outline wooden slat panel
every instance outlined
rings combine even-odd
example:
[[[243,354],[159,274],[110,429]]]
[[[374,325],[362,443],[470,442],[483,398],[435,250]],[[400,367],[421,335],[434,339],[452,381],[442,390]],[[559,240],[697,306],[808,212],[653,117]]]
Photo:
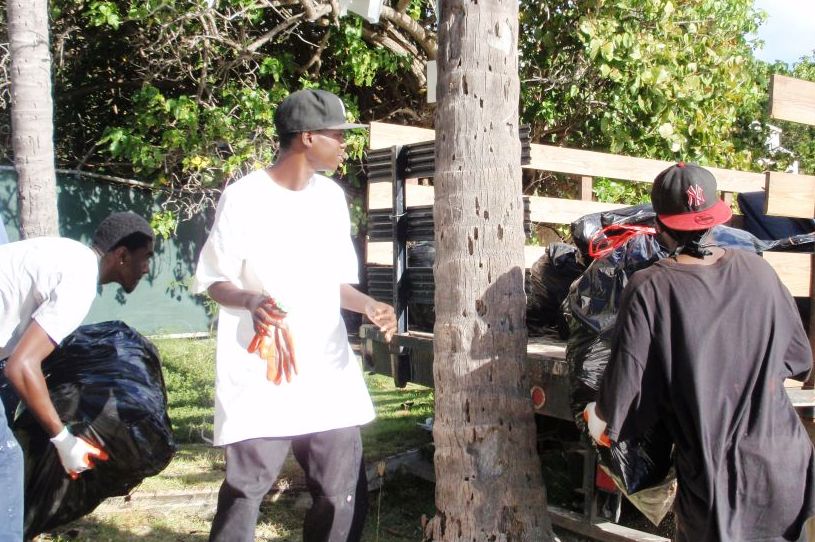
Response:
[[[810,272],[812,260],[812,255],[807,253],[797,253],[767,252],[763,254],[764,259],[773,267],[784,285],[788,288],[793,296],[798,297],[810,297]]]
[[[525,168],[535,169],[569,174],[594,177],[605,177],[619,180],[639,182],[652,182],[658,173],[670,166],[674,162],[633,157],[547,145],[531,144],[531,161]],[[716,177],[719,191],[746,192],[761,190],[764,186],[764,174],[717,168],[707,167]]]
[[[377,182],[368,184],[368,210],[385,209],[392,209],[392,183],[388,182]],[[421,206],[434,204],[434,191],[433,187],[407,183],[406,186],[406,205],[409,207]]]
[[[367,252],[366,263],[368,264],[389,266],[393,265],[392,244],[391,241],[367,242]],[[525,246],[524,250],[525,268],[529,268],[544,254],[546,247],[540,246]]]
[[[375,242],[368,241],[367,246],[366,263],[376,265],[392,266],[393,264],[392,242],[389,241]]]
[[[772,78],[770,90],[770,116],[776,119],[792,121],[815,126],[815,83],[776,74]]]
[[[625,156],[546,145],[531,144],[531,163],[522,167],[567,174],[594,177],[604,177],[626,181],[645,182],[652,182],[655,176],[673,162]],[[381,123],[371,123],[371,148],[380,148],[410,143],[433,140],[435,136],[434,130]],[[733,192],[749,192],[763,189],[765,181],[764,174],[716,168],[708,168],[716,177],[719,190]]]
[[[628,205],[546,197],[530,196],[530,213],[532,222],[559,224],[568,224],[585,215],[600,212],[626,207]],[[392,208],[391,199],[392,184],[385,182],[369,183],[368,192],[368,209],[375,210]],[[434,188],[429,186],[406,184],[406,196],[407,206],[410,207],[434,204]]]
[[[815,176],[803,175],[775,172],[766,172],[766,189],[767,195],[765,213],[771,216],[779,216],[803,218],[815,218]]]
[[[369,149],[376,149],[386,148],[397,145],[402,145],[421,142],[431,141],[435,139],[435,134],[434,130],[430,129],[411,127],[378,122],[371,122],[369,131],[370,137]]]
[[[540,223],[569,224],[584,215],[627,207],[625,204],[618,204],[556,198],[530,196],[530,217],[532,222]]]

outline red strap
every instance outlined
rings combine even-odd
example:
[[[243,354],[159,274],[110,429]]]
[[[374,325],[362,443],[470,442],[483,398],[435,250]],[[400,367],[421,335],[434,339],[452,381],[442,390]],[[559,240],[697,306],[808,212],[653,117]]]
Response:
[[[621,246],[625,244],[628,240],[637,235],[655,235],[656,231],[654,227],[647,226],[620,224],[612,224],[600,230],[593,235],[589,243],[589,256],[594,259],[603,256]]]

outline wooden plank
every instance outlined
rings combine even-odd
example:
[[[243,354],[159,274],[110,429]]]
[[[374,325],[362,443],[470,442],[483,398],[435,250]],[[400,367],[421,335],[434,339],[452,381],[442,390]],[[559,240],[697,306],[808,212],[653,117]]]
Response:
[[[779,216],[803,218],[815,218],[815,176],[775,172],[766,172],[766,191],[765,214],[772,216]]]
[[[785,388],[793,406],[798,408],[815,407],[815,390],[811,389]]]
[[[675,162],[640,158],[547,145],[531,144],[531,162],[523,167],[528,168],[584,176],[609,178],[626,181],[641,182],[652,182],[658,173],[670,166]],[[705,167],[715,175],[719,191],[742,192],[762,190],[765,182],[764,174],[709,167]]]
[[[568,224],[581,217],[589,214],[627,207],[625,204],[606,203],[589,201],[533,196],[529,196],[530,204],[530,217],[533,222],[559,224]],[[392,209],[392,183],[384,182],[369,183],[368,190],[368,210]],[[434,204],[434,188],[430,186],[407,184],[406,205],[410,207]]]
[[[670,539],[656,535],[636,530],[609,522],[605,522],[590,524],[582,515],[554,506],[548,506],[549,514],[553,525],[557,526],[583,536],[602,542],[670,542]]]
[[[408,126],[402,126],[388,123],[372,122],[369,129],[370,140],[369,145],[369,149],[376,149],[387,148],[392,146],[431,141],[435,139],[435,132],[431,129],[419,128]]]
[[[815,83],[781,75],[776,74],[772,77],[770,89],[770,117],[777,119],[798,122],[804,124],[815,125]]]
[[[547,145],[531,144],[531,163],[522,167],[573,175],[593,177],[603,177],[626,181],[643,182],[651,182],[659,172],[673,164],[673,162],[633,157]],[[435,136],[434,130],[381,123],[371,123],[371,139],[370,148],[380,148],[410,143],[433,140]],[[716,178],[719,190],[733,192],[747,192],[760,190],[765,186],[764,174],[709,167]]]
[[[368,184],[368,210],[388,209],[392,209],[392,183],[388,182],[376,182]],[[408,183],[406,186],[406,206],[411,207],[429,205],[434,205],[434,190],[432,186],[427,186]]]
[[[388,241],[376,242],[367,242],[366,264],[388,266],[393,266],[392,246],[392,242]]]
[[[810,271],[812,264],[812,255],[807,253],[764,252],[763,258],[773,267],[784,285],[788,288],[791,294],[796,297],[810,297]]]
[[[367,252],[366,263],[372,265],[390,266],[393,264],[392,249],[392,243],[389,241],[382,241],[378,242],[367,242]],[[547,247],[539,246],[533,246],[527,245],[524,248],[525,268],[529,268],[542,256]]]
[[[530,217],[532,221],[538,223],[569,224],[581,217],[589,214],[627,207],[628,205],[556,198],[534,196],[530,196]]]

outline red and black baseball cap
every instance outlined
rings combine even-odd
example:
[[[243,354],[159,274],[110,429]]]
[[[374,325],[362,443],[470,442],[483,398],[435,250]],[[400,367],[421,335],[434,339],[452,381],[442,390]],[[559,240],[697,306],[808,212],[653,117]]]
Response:
[[[690,231],[705,230],[728,221],[732,215],[730,207],[718,197],[716,179],[710,171],[694,164],[679,162],[658,174],[654,181],[651,193],[652,205],[659,220],[668,228],[680,231]]]
[[[295,92],[286,97],[279,105],[274,116],[275,126],[278,134],[283,134],[332,129],[338,129],[342,130],[368,127],[363,124],[348,123],[345,116],[345,106],[339,97],[328,91],[317,89],[304,89]]]

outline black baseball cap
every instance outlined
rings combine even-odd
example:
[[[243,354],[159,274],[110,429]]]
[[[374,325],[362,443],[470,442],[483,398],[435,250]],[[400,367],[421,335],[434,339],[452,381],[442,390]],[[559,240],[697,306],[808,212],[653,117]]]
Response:
[[[304,89],[292,93],[279,104],[274,117],[275,126],[278,134],[285,134],[330,129],[339,129],[343,130],[368,127],[363,124],[348,123],[345,116],[345,106],[339,97],[328,91],[317,89]]]
[[[652,206],[659,220],[668,228],[680,231],[692,231],[705,230],[728,221],[732,215],[730,207],[718,197],[716,179],[710,171],[694,164],[679,162],[658,174],[654,181],[651,193]]]

